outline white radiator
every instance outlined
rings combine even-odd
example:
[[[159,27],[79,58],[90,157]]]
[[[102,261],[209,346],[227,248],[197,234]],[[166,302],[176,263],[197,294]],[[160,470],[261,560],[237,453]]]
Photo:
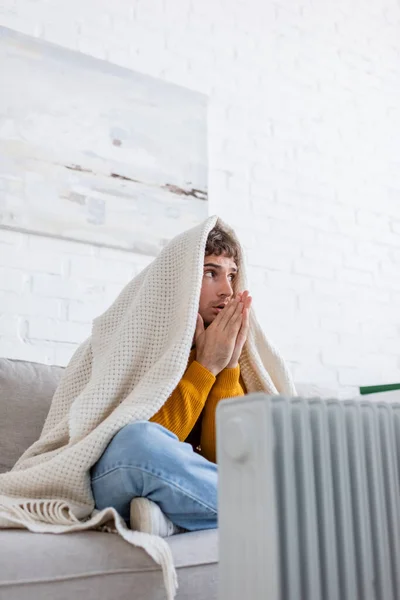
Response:
[[[348,401],[271,397],[261,393],[222,402],[218,406],[217,427],[219,478],[220,586],[219,600],[400,600],[400,403],[374,403],[370,401]]]

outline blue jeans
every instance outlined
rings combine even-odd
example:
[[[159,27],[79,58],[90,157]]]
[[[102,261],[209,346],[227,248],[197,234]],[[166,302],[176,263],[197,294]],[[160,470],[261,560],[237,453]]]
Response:
[[[161,425],[146,421],[140,421],[125,426],[115,435],[98,461],[91,470],[91,482],[96,508],[102,509],[112,506],[129,525],[130,503],[133,498],[144,497],[154,501],[173,523],[189,531],[216,528],[217,524],[217,466],[195,452],[190,444],[180,442],[176,436]]]

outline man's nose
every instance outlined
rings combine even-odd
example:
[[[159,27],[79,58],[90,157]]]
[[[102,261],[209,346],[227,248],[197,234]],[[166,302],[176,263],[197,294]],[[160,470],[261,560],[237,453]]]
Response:
[[[226,279],[222,284],[220,290],[220,295],[222,296],[228,297],[232,295],[233,293],[232,285],[231,284],[230,280]]]

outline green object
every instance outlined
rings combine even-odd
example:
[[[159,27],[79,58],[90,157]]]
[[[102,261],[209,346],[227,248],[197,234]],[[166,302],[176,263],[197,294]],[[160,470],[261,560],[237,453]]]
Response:
[[[360,393],[361,395],[365,395],[369,394],[389,391],[396,390],[400,390],[400,383],[396,383],[394,384],[379,385],[373,386],[366,386],[360,387]]]

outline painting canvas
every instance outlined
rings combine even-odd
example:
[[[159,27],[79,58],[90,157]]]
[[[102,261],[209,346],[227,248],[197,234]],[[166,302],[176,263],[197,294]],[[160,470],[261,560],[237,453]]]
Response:
[[[207,218],[207,168],[206,97],[201,94],[6,29],[0,27],[0,227],[154,255],[176,234]]]

